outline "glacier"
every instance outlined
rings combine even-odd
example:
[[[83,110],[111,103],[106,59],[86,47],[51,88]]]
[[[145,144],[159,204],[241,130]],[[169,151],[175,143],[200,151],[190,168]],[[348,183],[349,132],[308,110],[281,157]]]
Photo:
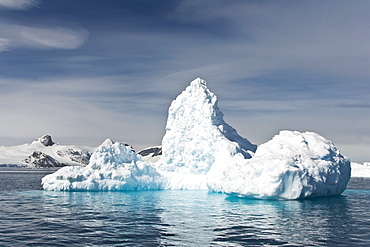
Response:
[[[236,130],[224,121],[223,114],[218,107],[216,95],[208,89],[206,81],[197,78],[172,102],[169,109],[165,135],[162,140],[162,156],[154,163],[147,161],[140,155],[135,153],[132,147],[117,142],[106,143],[94,151],[87,167],[64,167],[52,174],[46,176],[41,180],[44,190],[67,191],[108,191],[175,189],[198,190],[205,190],[225,193],[242,197],[266,199],[300,199],[313,197],[339,195],[345,190],[351,174],[350,160],[342,155],[332,142],[313,132],[282,131],[267,142],[258,147],[239,135]]]

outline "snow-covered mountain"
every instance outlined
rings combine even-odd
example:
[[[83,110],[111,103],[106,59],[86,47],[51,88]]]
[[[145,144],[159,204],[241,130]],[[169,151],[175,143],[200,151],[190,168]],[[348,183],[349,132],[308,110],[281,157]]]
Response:
[[[51,135],[45,135],[37,139],[32,142],[33,143],[7,147],[3,146],[0,147],[0,166],[18,166],[34,168],[43,167],[60,167],[70,165],[86,166],[89,162],[90,157],[92,153],[97,147],[93,147],[70,145],[60,145],[57,143],[53,142]]]
[[[217,97],[208,89],[205,80],[197,78],[172,102],[169,111],[165,135],[162,141],[162,154],[161,159],[154,163],[144,161],[142,156],[133,152],[132,148],[118,143],[108,144],[97,149],[92,156],[88,167],[65,167],[52,174],[45,176],[42,181],[45,190],[66,190],[70,191],[91,190],[195,189],[228,193],[246,197],[273,199],[299,199],[308,197],[338,195],[344,191],[350,177],[350,161],[328,140],[313,132],[282,131],[268,142],[261,145],[257,148],[246,139],[238,135],[236,131],[223,120],[223,115],[217,106]],[[141,153],[153,159],[155,153],[160,154],[159,147]]]
[[[352,162],[351,165],[351,169],[352,169],[351,173],[351,177],[370,177],[370,162],[365,162],[362,164]]]

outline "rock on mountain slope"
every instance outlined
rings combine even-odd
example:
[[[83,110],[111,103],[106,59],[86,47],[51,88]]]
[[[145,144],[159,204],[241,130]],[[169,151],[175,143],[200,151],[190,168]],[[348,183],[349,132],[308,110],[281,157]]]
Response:
[[[142,156],[143,160],[146,161],[153,163],[157,162],[161,157],[162,155],[162,147],[160,146],[157,146],[153,147],[149,147],[142,150],[137,153]]]
[[[84,147],[72,145],[61,145],[54,143],[50,135],[44,135],[31,143],[16,146],[4,147],[5,146],[0,147],[0,166],[19,166],[35,168],[42,167],[60,167],[68,165],[73,165],[86,166],[88,163],[92,152],[94,151],[95,147]]]

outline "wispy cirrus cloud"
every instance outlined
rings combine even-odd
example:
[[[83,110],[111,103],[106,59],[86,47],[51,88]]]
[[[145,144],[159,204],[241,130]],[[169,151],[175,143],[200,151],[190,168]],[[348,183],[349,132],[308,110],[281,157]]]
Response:
[[[9,47],[10,42],[9,40],[4,38],[0,38],[0,52],[8,50],[8,45]]]
[[[6,24],[0,24],[0,32],[2,37],[0,37],[0,52],[17,48],[26,48],[49,49],[75,49],[83,45],[88,38],[89,34],[87,30],[80,28],[50,27],[39,27],[22,25]]]
[[[74,49],[79,47],[84,44],[88,36],[88,32],[85,30],[79,29],[81,30],[75,29],[76,30],[60,27],[50,27],[46,28],[32,27],[21,27],[20,30],[19,36],[22,40],[22,43],[32,47],[40,48],[70,49]]]
[[[0,0],[0,8],[3,8],[17,10],[24,10],[33,7],[38,6],[36,5],[40,2],[37,0]]]
[[[370,104],[344,104],[342,105],[337,106],[339,107],[348,108],[363,109],[370,109]]]
[[[0,52],[12,50],[18,48],[54,49],[75,49],[84,44],[88,37],[88,31],[82,28],[70,27],[59,25],[47,25],[35,22],[31,24],[27,23],[26,20],[22,21],[17,20],[10,16],[1,20],[0,27]],[[42,2],[38,0],[0,0],[0,9],[13,10],[27,10],[33,7],[38,7],[38,4]]]

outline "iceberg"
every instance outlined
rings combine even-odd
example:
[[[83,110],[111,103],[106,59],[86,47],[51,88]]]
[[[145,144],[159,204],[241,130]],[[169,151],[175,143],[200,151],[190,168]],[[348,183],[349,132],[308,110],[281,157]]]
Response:
[[[206,81],[197,78],[170,104],[165,134],[162,140],[162,156],[160,162],[155,163],[156,168],[163,173],[169,179],[166,188],[175,189],[187,189],[187,187],[194,189],[208,189],[207,182],[208,178],[207,176],[212,166],[234,156],[238,156],[242,159],[246,159],[251,158],[256,149],[256,145],[251,144],[248,140],[240,136],[237,131],[225,122],[223,118],[223,114],[219,109],[217,105],[218,101],[216,95],[211,92],[207,87]]]
[[[345,190],[350,177],[350,161],[345,157],[341,155],[339,151],[332,143],[316,133],[310,132],[301,133],[297,131],[280,131],[280,133],[267,142],[258,147],[253,158],[246,160],[236,160],[219,169],[209,182],[209,187],[211,191],[223,192],[244,197],[249,197],[265,199],[301,199],[311,197],[329,196],[341,194]]]
[[[149,190],[162,189],[162,177],[150,163],[147,163],[142,160],[141,156],[136,154],[130,146],[124,143],[115,142],[111,143],[104,143],[97,149],[96,149],[90,159],[89,165],[85,167],[77,166],[70,166],[64,167],[53,173],[42,178],[42,182],[44,190],[65,191],[112,191],[135,190]]]
[[[95,190],[103,191],[108,190],[122,191],[131,190],[180,189],[195,190],[208,190],[214,192],[220,192],[245,197],[267,199],[300,199],[314,197],[338,195],[345,190],[351,173],[350,162],[332,143],[314,132],[282,131],[267,142],[258,147],[239,135],[236,130],[226,123],[223,118],[223,114],[217,106],[217,97],[208,89],[206,81],[197,78],[172,102],[169,109],[165,135],[162,141],[162,150],[156,147],[155,151],[161,155],[154,164],[146,160],[126,144],[109,142],[99,147],[92,155],[88,167],[65,167],[43,178],[42,183],[45,190],[62,190],[66,191]]]
[[[178,172],[188,174],[207,174],[211,167],[218,158],[227,155],[241,155],[245,158],[251,158],[256,149],[256,145],[251,144],[248,140],[238,135],[237,131],[229,125],[223,119],[223,114],[218,108],[216,95],[209,91],[204,80],[197,78],[173,101],[169,109],[166,131],[162,141],[162,161],[159,167],[163,170]]]

